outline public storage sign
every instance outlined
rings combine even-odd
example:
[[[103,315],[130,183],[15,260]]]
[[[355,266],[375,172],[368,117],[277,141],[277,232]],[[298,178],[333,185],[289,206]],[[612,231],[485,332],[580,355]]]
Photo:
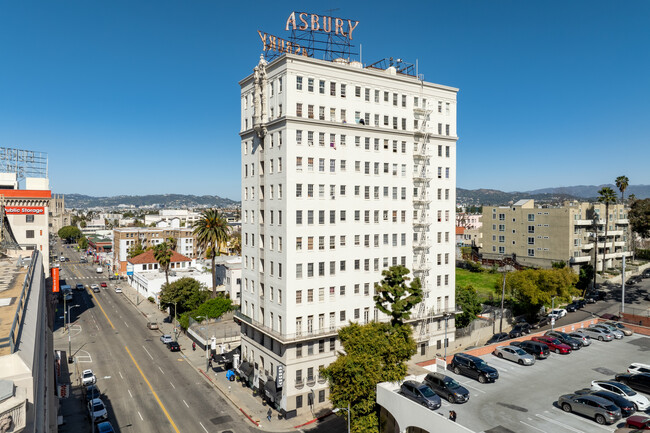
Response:
[[[45,212],[44,207],[37,207],[15,206],[6,206],[5,208],[6,214],[13,215],[44,215]]]

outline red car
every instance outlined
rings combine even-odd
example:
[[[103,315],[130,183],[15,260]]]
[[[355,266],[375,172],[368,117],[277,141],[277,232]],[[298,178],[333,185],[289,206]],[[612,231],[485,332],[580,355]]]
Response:
[[[545,344],[549,347],[549,350],[553,351],[559,354],[567,354],[571,353],[571,348],[567,345],[562,343],[556,338],[549,336],[536,336],[531,338],[531,340],[539,342]]]
[[[625,427],[638,429],[645,430],[650,430],[650,417],[644,416],[634,415],[636,416],[631,416],[627,418],[626,422]]]
[[[101,282],[101,286],[102,288],[106,288],[107,287],[107,283],[105,282]]]

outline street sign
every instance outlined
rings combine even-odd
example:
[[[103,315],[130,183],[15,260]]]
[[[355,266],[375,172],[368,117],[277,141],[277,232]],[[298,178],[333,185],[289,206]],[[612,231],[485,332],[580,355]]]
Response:
[[[132,264],[127,264],[127,274],[128,276],[132,276],[134,272],[134,265]]]

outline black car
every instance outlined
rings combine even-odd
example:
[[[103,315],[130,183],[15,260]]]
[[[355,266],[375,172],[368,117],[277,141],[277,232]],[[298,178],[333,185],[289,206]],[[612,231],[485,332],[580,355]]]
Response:
[[[650,394],[650,373],[640,373],[636,374],[625,373],[621,374],[617,374],[615,377],[615,380],[624,384],[637,391],[644,392],[642,393]]]
[[[563,343],[569,346],[572,350],[576,350],[580,349],[583,345],[582,341],[575,339],[571,337],[566,333],[558,331],[548,331],[543,335],[551,336],[559,340]]]
[[[167,346],[171,352],[180,351],[180,346],[177,342],[173,341],[167,343]]]
[[[574,301],[578,306],[579,309],[581,309],[585,307],[587,303],[585,299],[581,299]]]
[[[525,323],[518,323],[509,333],[509,337],[512,338],[517,338],[530,333],[530,326],[529,324],[524,322]]]
[[[627,417],[635,413],[635,406],[632,402],[620,395],[610,391],[602,390],[593,390],[586,388],[581,390],[575,391],[575,394],[582,395],[592,395],[600,397],[610,401],[620,408],[622,413],[622,417]]]
[[[565,308],[567,311],[568,312],[575,312],[580,308],[578,303],[574,301],[566,306]]]
[[[456,374],[461,374],[471,378],[477,379],[480,383],[493,382],[497,380],[499,376],[498,372],[495,368],[491,367],[482,359],[472,355],[461,353],[459,353],[454,355],[450,364],[450,369]]]
[[[439,396],[446,399],[451,403],[464,403],[468,401],[470,396],[469,391],[452,378],[443,374],[436,372],[431,372],[425,377],[424,382],[427,385]]]
[[[542,317],[535,323],[531,326],[532,329],[536,329],[550,324],[550,319],[547,317],[549,316],[546,316]]]
[[[438,409],[441,405],[441,400],[439,396],[433,392],[429,386],[412,380],[408,380],[403,382],[400,389],[400,393],[410,399],[415,401],[432,410]]]
[[[512,342],[511,345],[514,346],[519,347],[528,353],[532,355],[537,359],[545,359],[549,357],[550,353],[549,347],[544,344],[530,340],[520,341]]]
[[[511,337],[506,333],[495,333],[486,343],[486,345],[492,344],[507,340]]]
[[[86,394],[85,392],[86,401],[90,401],[96,398],[100,398],[101,394],[97,385],[93,384],[86,387]]]

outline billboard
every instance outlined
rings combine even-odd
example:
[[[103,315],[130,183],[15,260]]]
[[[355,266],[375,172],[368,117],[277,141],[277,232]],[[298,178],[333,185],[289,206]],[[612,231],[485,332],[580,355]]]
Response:
[[[52,289],[53,293],[58,293],[60,290],[59,283],[60,285],[59,278],[59,267],[52,267],[51,269],[52,283]]]
[[[5,209],[7,215],[44,215],[45,211],[44,207],[40,207],[18,206],[6,206]]]

